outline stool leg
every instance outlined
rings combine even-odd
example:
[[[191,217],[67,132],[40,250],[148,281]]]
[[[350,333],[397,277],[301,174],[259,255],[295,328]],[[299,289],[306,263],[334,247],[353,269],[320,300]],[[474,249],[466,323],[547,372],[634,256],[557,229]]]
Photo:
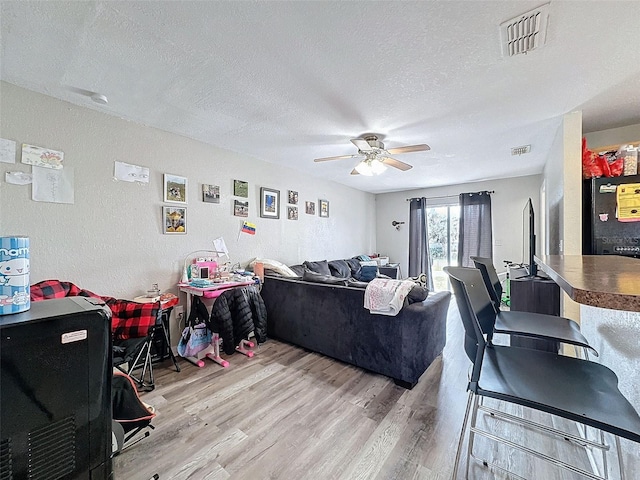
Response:
[[[621,480],[625,480],[625,474],[623,462],[623,456],[620,443],[620,438],[616,434],[615,438],[617,453],[620,472],[620,478]]]
[[[162,330],[165,341],[166,344],[169,352],[170,357],[175,367],[177,372],[180,372],[180,368],[177,362],[177,360],[175,356],[171,347],[169,339],[167,330],[165,328],[164,321],[162,324]]]
[[[468,400],[466,408],[462,427],[459,439],[456,454],[453,473],[452,480],[456,480],[461,453],[462,444],[463,444],[464,435],[468,419],[471,406],[473,393],[469,392]]]

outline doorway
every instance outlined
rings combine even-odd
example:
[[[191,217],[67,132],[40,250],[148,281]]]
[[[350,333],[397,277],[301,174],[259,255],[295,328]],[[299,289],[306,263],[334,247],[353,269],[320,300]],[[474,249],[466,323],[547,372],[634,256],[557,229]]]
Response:
[[[447,275],[442,269],[447,266],[458,266],[458,250],[459,224],[460,208],[458,204],[452,205],[435,206],[427,208],[427,216],[429,239],[429,245],[434,286],[435,291],[451,290],[450,283]]]

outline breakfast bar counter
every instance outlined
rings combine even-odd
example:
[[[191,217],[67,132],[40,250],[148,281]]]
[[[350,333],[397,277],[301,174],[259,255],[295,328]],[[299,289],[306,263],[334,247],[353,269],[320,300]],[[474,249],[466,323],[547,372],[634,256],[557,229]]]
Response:
[[[615,372],[619,380],[618,387],[636,409],[640,413],[640,259],[609,255],[591,256],[544,256],[536,257],[536,262],[542,270],[562,288],[572,299],[580,304],[580,315],[581,331],[600,355],[590,359],[605,365]],[[622,447],[626,472],[640,472],[640,455],[637,444],[623,440]]]
[[[589,256],[573,255],[554,255],[536,257],[536,264],[553,280],[575,301],[580,304],[609,309],[636,312],[640,312],[640,259],[610,255],[593,255]]]

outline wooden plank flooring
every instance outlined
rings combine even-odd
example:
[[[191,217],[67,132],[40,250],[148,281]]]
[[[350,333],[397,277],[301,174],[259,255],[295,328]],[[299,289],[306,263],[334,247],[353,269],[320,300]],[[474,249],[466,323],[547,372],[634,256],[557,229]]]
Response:
[[[467,399],[466,386],[469,363],[462,349],[462,327],[453,301],[449,312],[447,345],[443,354],[430,367],[413,390],[404,390],[389,379],[282,342],[268,340],[251,359],[236,353],[230,357],[231,367],[224,369],[209,361],[202,370],[181,359],[182,372],[176,373],[169,362],[154,366],[156,389],[141,398],[154,406],[158,413],[151,436],[114,458],[115,479],[147,480],[157,472],[162,480],[275,479],[416,479],[442,480],[451,478],[457,443]],[[494,458],[530,479],[577,479],[582,477],[531,459],[479,437],[475,452]],[[547,451],[575,461],[584,468],[589,468],[589,462],[583,450],[565,442],[550,442],[539,434],[490,417],[479,417],[479,423],[498,429],[519,443],[542,445]],[[479,465],[472,465],[470,479],[506,478],[504,474],[491,472]],[[616,456],[611,456],[612,478],[617,478]],[[547,417],[527,411],[525,416],[549,421]],[[564,425],[575,432],[575,425]]]

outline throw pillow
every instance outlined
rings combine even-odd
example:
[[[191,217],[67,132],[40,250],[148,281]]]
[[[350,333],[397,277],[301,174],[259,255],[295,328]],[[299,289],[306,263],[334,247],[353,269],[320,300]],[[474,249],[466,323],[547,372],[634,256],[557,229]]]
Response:
[[[424,301],[427,297],[429,292],[427,288],[421,286],[416,284],[410,291],[407,296],[408,303],[410,304]]]
[[[356,280],[364,282],[368,282],[376,278],[377,274],[377,266],[362,266],[355,276]]]
[[[331,276],[331,272],[329,268],[327,259],[322,261],[315,261],[311,262],[306,260],[303,264],[305,267],[313,272],[319,273],[325,275]]]
[[[335,260],[328,262],[328,264],[330,271],[333,276],[343,278],[347,278],[351,277],[351,270],[349,266],[345,260]]]
[[[413,277],[409,277],[406,279],[414,281],[417,284],[425,288],[427,288],[427,276],[425,273],[421,273],[417,276]]]
[[[303,281],[326,284],[336,285],[340,285],[344,286],[347,281],[343,278],[334,277],[330,275],[319,274],[319,273],[308,270],[306,270],[303,275],[302,278]]]

